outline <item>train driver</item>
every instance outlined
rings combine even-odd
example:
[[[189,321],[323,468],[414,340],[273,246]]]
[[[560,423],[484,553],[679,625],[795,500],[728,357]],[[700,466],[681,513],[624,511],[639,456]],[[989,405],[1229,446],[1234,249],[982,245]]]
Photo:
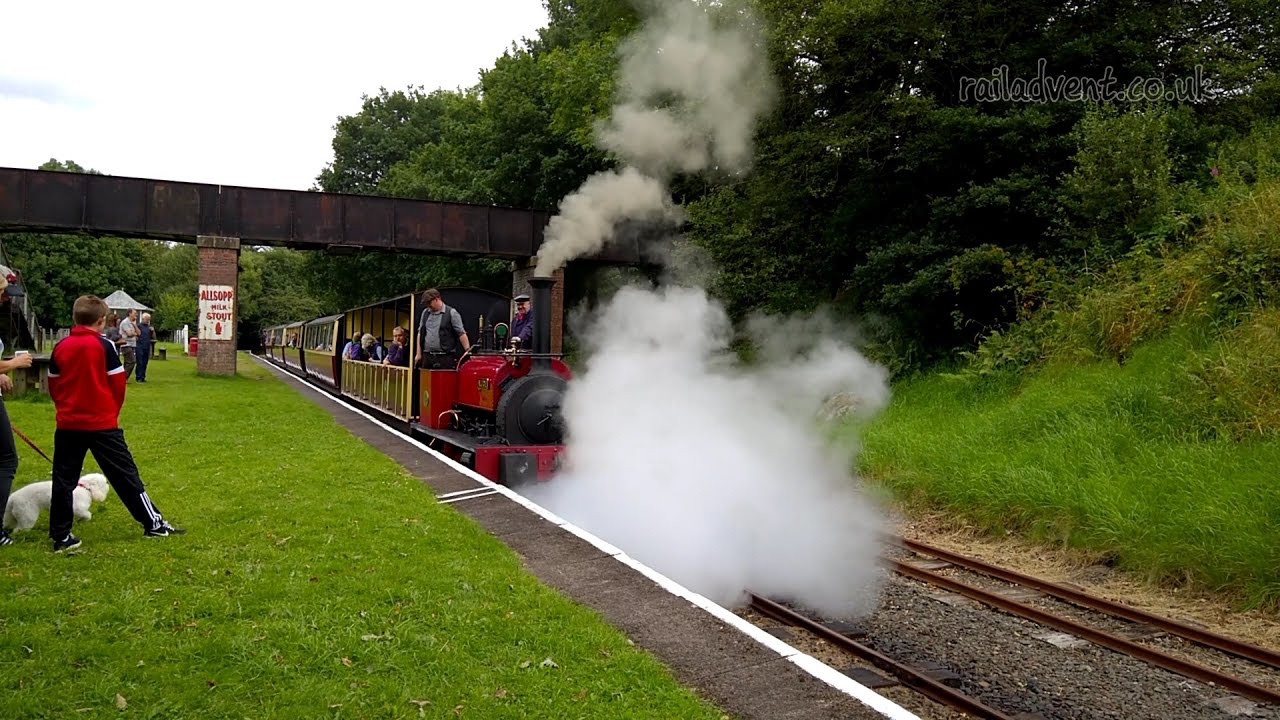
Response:
[[[515,346],[519,349],[528,351],[532,349],[532,341],[534,328],[530,296],[526,294],[519,294],[514,299],[516,306],[516,315],[512,324],[512,344],[518,338],[520,342]]]

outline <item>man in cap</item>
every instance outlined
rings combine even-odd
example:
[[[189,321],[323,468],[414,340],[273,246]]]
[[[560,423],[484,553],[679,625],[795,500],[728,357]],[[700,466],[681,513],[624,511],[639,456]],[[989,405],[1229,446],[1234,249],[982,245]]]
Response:
[[[438,289],[432,287],[423,293],[422,301],[425,306],[418,324],[418,346],[415,356],[415,366],[420,367],[440,369],[453,369],[456,365],[459,347],[464,353],[471,348],[461,316],[457,310],[445,304]]]
[[[532,350],[532,344],[534,328],[530,296],[526,294],[519,294],[514,299],[516,306],[516,315],[512,324],[512,340],[520,339],[519,349]]]
[[[0,360],[0,509],[6,507],[19,463],[12,428],[3,399],[3,392],[12,390],[12,380],[8,373],[15,368],[23,368],[32,366],[32,356],[24,352],[6,360]],[[0,265],[0,307],[14,297],[22,297],[25,293],[17,283],[17,275],[6,266]],[[14,543],[7,531],[0,525],[0,547]],[[3,341],[0,341],[0,355],[4,350]]]

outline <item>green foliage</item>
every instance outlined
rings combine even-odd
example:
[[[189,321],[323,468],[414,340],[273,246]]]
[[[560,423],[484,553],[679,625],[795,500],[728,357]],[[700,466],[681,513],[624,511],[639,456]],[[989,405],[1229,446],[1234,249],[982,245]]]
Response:
[[[1122,113],[1112,104],[1088,112],[1075,129],[1079,149],[1073,159],[1074,169],[1065,177],[1061,195],[1069,247],[1084,253],[1095,261],[1122,255],[1132,247],[1135,238],[1153,230],[1158,219],[1173,211],[1173,190],[1171,178],[1174,162],[1170,155],[1170,126],[1167,109],[1158,107],[1134,109]]]
[[[755,306],[810,306],[831,301],[891,325],[918,363],[942,359],[1007,329],[1023,313],[1020,280],[996,254],[1026,265],[1044,261],[1068,276],[1098,271],[1136,246],[1178,241],[1195,229],[1185,198],[1207,182],[1204,161],[1220,139],[1277,113],[1272,69],[1258,62],[1257,47],[1276,48],[1275,9],[1253,2],[1201,4],[1184,8],[1087,4],[1064,11],[1060,3],[1027,2],[957,11],[932,2],[820,2],[760,1],[772,28],[770,50],[783,92],[778,112],[760,132],[756,170],[737,187],[691,202],[696,236],[724,266],[723,292],[739,316]],[[1035,78],[1043,58],[1047,75],[1099,79],[1111,74],[1120,90],[1134,77],[1161,77],[1170,91],[1178,81],[1202,78],[1199,94],[1148,107],[1136,103],[1093,108],[1074,102],[979,102],[961,93],[967,79],[989,78],[994,69],[1011,78]]]
[[[1197,326],[1207,323],[1227,331],[1262,308],[1276,307],[1280,300],[1280,175],[1276,174],[1280,149],[1267,142],[1277,137],[1276,126],[1267,125],[1221,150],[1221,162],[1234,170],[1220,174],[1215,188],[1209,193],[1187,192],[1183,198],[1197,201],[1185,216],[1193,219],[1181,227],[1198,227],[1194,234],[1165,243],[1140,244],[1108,269],[1059,292],[1008,334],[989,336],[973,356],[977,372],[1049,359],[1126,359],[1137,345],[1181,325]]]
[[[198,322],[198,303],[196,291],[168,290],[161,295],[156,305],[156,311],[153,315],[153,324],[157,330],[171,332],[180,328],[184,325],[190,325],[194,327]]]
[[[600,37],[608,35],[622,36],[638,27],[640,18],[637,12],[638,4],[629,0],[545,0],[544,5],[548,12],[549,24],[538,31],[538,39],[529,46],[536,55],[585,42],[589,43]]]
[[[1280,309],[1268,309],[1257,313],[1203,350],[1195,351],[1187,362],[1187,370],[1176,394],[1185,410],[1198,416],[1198,425],[1205,434],[1239,440],[1280,437],[1280,353]]]
[[[381,192],[394,196],[430,200],[480,203],[491,200],[484,169],[481,148],[486,136],[482,101],[475,91],[442,96],[442,114],[437,121],[439,136],[415,148],[407,158],[391,166],[378,187]]]
[[[31,304],[41,325],[45,327],[70,327],[72,302],[82,294],[95,294],[103,298],[116,290],[123,289],[140,302],[153,307],[156,296],[151,281],[149,266],[151,254],[148,250],[153,244],[148,241],[116,238],[98,238],[76,235],[48,235],[20,233],[0,236],[4,254],[14,268],[21,272]]]
[[[986,338],[959,373],[935,373],[897,384],[895,403],[881,421],[866,428],[866,467],[903,499],[949,509],[991,529],[1024,531],[1032,537],[1117,557],[1120,565],[1162,582],[1224,591],[1247,603],[1280,606],[1275,516],[1280,506],[1269,468],[1280,459],[1280,276],[1280,146],[1275,123],[1219,144],[1215,151],[1216,178],[1209,190],[1183,187],[1167,216],[1185,214],[1177,232],[1139,241],[1122,259],[1098,272],[1067,279],[1040,274],[1033,264],[1010,273],[1016,287],[1038,291],[1019,322]],[[994,267],[996,257],[988,252],[980,266]]]
[[[405,91],[388,91],[383,87],[375,97],[364,96],[361,111],[353,115],[341,117],[336,124],[333,145],[335,160],[325,167],[317,179],[319,189],[330,192],[369,193],[377,190],[384,175],[397,163],[408,159],[415,149],[428,142],[437,141],[441,132],[440,123],[454,94],[443,90],[426,93],[420,88],[412,87]]]
[[[322,313],[335,312],[434,286],[461,285],[480,287],[508,294],[511,289],[511,276],[508,262],[494,260],[464,260],[456,258],[427,257],[381,253],[363,253],[351,256],[334,256],[316,253],[302,255],[300,266],[308,293]]]
[[[103,174],[96,170],[87,169],[72,160],[60,161],[55,158],[53,158],[40,165],[38,169],[43,170],[95,174]]]
[[[512,47],[483,72],[477,87],[463,91],[388,93],[366,101],[360,113],[339,121],[334,140],[335,160],[318,179],[324,189],[436,200],[551,209],[591,174],[606,167],[604,156],[591,145],[594,122],[607,112],[616,62],[611,55],[620,33],[634,21],[635,13],[626,2],[551,3],[552,25],[524,47]],[[344,308],[436,285],[463,284],[510,292],[510,270],[507,262],[364,252],[355,256],[308,255],[302,267],[310,294],[322,308]]]
[[[612,106],[614,87],[614,76],[618,66],[616,54],[620,37],[610,34],[590,40],[585,40],[567,48],[557,48],[539,61],[550,69],[547,80],[549,104],[552,110],[548,128],[552,133],[570,140],[588,154],[596,153],[594,128],[596,123],[608,117]]]

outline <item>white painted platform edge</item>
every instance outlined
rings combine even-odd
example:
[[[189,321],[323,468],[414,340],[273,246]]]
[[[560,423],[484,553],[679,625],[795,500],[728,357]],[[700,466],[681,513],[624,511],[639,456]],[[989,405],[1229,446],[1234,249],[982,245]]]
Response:
[[[629,556],[618,548],[587,531],[578,527],[504,486],[493,482],[412,437],[408,437],[360,409],[338,400],[331,393],[317,388],[256,355],[249,354],[254,360],[348,411],[357,414],[401,440],[426,452],[452,469],[486,487],[494,490],[596,547],[620,562],[633,568],[673,594],[685,599],[780,655],[817,679],[851,696],[880,713],[895,720],[921,720],[918,716],[819,660],[802,652],[701,595],[694,592]]]

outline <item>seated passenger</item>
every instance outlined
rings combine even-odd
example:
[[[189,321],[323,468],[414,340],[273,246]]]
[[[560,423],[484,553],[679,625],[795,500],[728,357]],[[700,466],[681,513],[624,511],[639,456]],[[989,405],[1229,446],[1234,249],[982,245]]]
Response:
[[[392,337],[393,336],[392,342],[386,349],[386,354],[382,362],[384,365],[388,365],[404,367],[408,367],[409,354],[407,347],[407,331],[398,326],[393,329]]]
[[[347,359],[361,361],[369,359],[362,345],[361,335],[357,333],[352,336],[350,342],[344,355]]]
[[[372,334],[366,333],[361,337],[361,349],[364,355],[362,359],[371,362],[379,362],[381,358],[381,346],[377,343],[377,339]]]

